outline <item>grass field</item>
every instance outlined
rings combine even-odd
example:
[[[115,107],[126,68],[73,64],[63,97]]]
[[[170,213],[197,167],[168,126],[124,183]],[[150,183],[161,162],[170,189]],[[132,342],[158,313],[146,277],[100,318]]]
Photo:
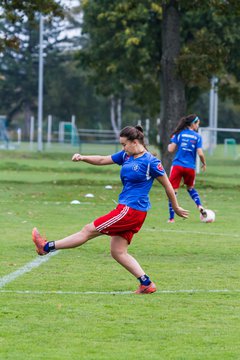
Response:
[[[225,162],[219,157],[208,159],[208,173],[198,175],[196,184],[205,206],[216,211],[216,223],[204,224],[199,221],[199,214],[184,188],[179,192],[179,203],[191,212],[188,220],[176,219],[176,224],[167,224],[168,208],[166,197],[161,185],[155,184],[151,192],[152,207],[141,231],[135,237],[128,251],[135,256],[157,285],[158,290],[155,294],[142,296],[133,294],[138,285],[135,279],[111,258],[109,251],[109,237],[103,236],[91,241],[80,248],[57,252],[43,258],[36,255],[31,239],[31,230],[35,226],[51,240],[55,240],[77,231],[88,222],[112,209],[121,189],[118,166],[96,167],[81,163],[71,163],[71,153],[23,153],[19,151],[0,151],[0,215],[1,237],[0,268],[0,360],[42,359],[47,360],[109,360],[149,360],[240,360],[240,292],[239,279],[240,225],[237,219],[240,208],[240,194],[239,189],[240,161],[229,160]],[[81,205],[70,205],[73,199],[79,200]],[[93,193],[95,198],[85,198],[86,193]],[[112,190],[106,190],[105,185],[113,185]]]

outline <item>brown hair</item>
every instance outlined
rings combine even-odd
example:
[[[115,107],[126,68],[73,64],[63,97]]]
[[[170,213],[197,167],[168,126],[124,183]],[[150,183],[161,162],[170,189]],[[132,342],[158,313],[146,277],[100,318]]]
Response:
[[[190,114],[190,115],[183,117],[180,119],[178,124],[174,130],[172,134],[172,135],[180,133],[183,130],[189,127],[194,122],[199,120],[198,116],[195,114]]]
[[[137,125],[135,126],[127,126],[121,130],[119,136],[121,137],[125,137],[129,140],[132,141],[137,139],[141,145],[142,144],[147,150],[147,148],[144,141],[144,134],[143,129],[141,125]]]

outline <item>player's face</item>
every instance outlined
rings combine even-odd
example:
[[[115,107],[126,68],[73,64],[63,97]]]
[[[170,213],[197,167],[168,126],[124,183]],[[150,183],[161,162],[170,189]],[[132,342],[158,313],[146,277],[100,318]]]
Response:
[[[198,131],[198,129],[200,125],[200,120],[198,120],[198,121],[192,124],[192,128],[194,131]]]
[[[136,151],[137,141],[135,140],[132,141],[127,139],[126,137],[120,137],[120,144],[121,144],[123,149],[128,155],[132,155],[136,153]]]

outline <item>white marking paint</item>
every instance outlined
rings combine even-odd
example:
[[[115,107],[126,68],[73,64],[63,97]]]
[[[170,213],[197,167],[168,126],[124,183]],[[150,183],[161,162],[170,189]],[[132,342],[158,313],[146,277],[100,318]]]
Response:
[[[154,228],[156,229],[150,228],[142,228],[141,231],[156,232],[160,232],[175,233],[194,234],[198,235],[215,236],[223,236],[227,237],[240,238],[240,234],[221,233],[209,232],[193,231],[183,230],[165,229],[160,229]],[[172,226],[171,224],[170,226]]]
[[[9,283],[28,272],[29,272],[34,268],[38,267],[43,263],[49,260],[50,258],[58,253],[59,252],[55,251],[46,256],[41,257],[37,257],[36,259],[31,262],[28,263],[14,272],[0,278],[0,289],[2,288]]]
[[[30,294],[43,295],[47,294],[52,295],[56,294],[57,295],[127,295],[134,294],[134,292],[130,291],[107,291],[103,292],[99,291],[54,291],[34,290],[0,290],[0,293],[5,293],[26,294]],[[185,293],[189,294],[202,293],[239,293],[240,289],[188,289],[184,290],[178,289],[180,290],[159,290],[154,294],[158,293],[159,295],[164,294],[176,294]]]

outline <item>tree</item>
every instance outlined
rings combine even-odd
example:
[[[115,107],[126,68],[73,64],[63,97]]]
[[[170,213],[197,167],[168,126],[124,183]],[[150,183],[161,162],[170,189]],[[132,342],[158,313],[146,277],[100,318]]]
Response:
[[[54,128],[58,130],[58,120],[70,121],[72,115],[76,116],[77,125],[81,127],[88,127],[90,123],[98,127],[108,115],[107,100],[102,96],[96,96],[93,86],[88,84],[84,73],[81,69],[77,68],[76,59],[74,61],[75,49],[81,45],[81,39],[74,37],[68,38],[68,31],[66,31],[66,22],[59,19],[53,19],[50,23],[45,17],[44,24],[44,63],[43,116],[46,120],[48,114],[53,115],[54,123]],[[17,34],[21,40],[17,49],[10,47],[6,47],[1,57],[0,70],[0,95],[1,99],[0,108],[0,113],[6,114],[9,126],[13,128],[16,124],[22,128],[22,133],[25,137],[29,135],[30,117],[36,114],[37,110],[38,88],[39,37],[39,16],[37,13],[32,21],[26,18],[21,23],[17,22],[13,25],[5,20],[0,25],[6,35]],[[80,23],[76,23],[76,18],[73,23],[75,29],[80,27]],[[72,22],[68,25],[72,29]]]
[[[151,6],[151,2],[147,0],[138,2],[133,0],[114,2],[110,0],[100,1],[102,2],[85,0],[82,3],[84,13],[83,28],[83,33],[86,39],[86,45],[80,52],[79,57],[81,65],[88,70],[89,76],[92,82],[100,93],[106,96],[111,96],[124,99],[126,95],[131,95],[133,99],[142,109],[142,113],[153,115],[159,110],[159,62],[160,56],[159,52],[160,46],[156,48],[153,38],[160,38],[160,28],[159,15],[158,11],[154,11]]]
[[[21,40],[17,48],[6,47],[1,57],[0,72],[2,78],[0,82],[1,104],[1,111],[7,114],[9,124],[16,114],[23,113],[24,123],[23,134],[29,133],[30,118],[36,111],[37,107],[38,85],[38,73],[39,51],[39,14],[35,14],[36,18],[30,20],[26,18],[19,22],[15,22],[13,26],[6,21],[0,24],[1,28],[7,36],[15,33]],[[51,52],[55,51],[56,47],[57,38],[62,28],[59,25],[59,20],[56,25],[54,20],[51,26],[45,21],[46,35],[48,40],[46,44],[45,50]],[[55,35],[53,24],[55,24]],[[52,28],[50,32],[49,26]]]
[[[129,88],[137,102],[146,106],[146,93],[152,105],[147,108],[155,109],[156,101],[159,105],[159,98],[150,95],[154,87],[159,89],[154,93],[159,95],[160,83],[159,79],[161,74],[161,89],[163,102],[160,131],[162,156],[165,166],[169,169],[171,158],[167,151],[170,135],[179,119],[187,111],[188,105],[202,92],[209,88],[210,79],[214,74],[224,79],[224,88],[237,92],[239,88],[238,84],[239,70],[237,64],[239,60],[238,46],[239,38],[238,26],[239,22],[240,3],[236,0],[217,1],[213,0],[174,0],[156,1],[144,0],[136,2],[123,0],[116,2],[106,0],[101,2],[85,0],[83,4],[84,16],[84,28],[87,34],[88,45],[82,52],[83,65],[87,66],[100,91],[109,93],[109,88],[117,91]],[[144,89],[143,85],[146,78],[150,90],[143,91],[145,98],[138,95],[137,89]],[[238,56],[235,61],[232,57],[232,53]]]
[[[161,143],[160,141],[161,154],[166,170],[169,171],[171,164],[171,158],[168,153],[167,148],[171,132],[176,124],[176,120],[183,116],[186,110],[185,88],[184,83],[177,71],[177,66],[176,59],[179,57],[181,44],[180,37],[180,14],[175,1],[170,1],[169,3],[163,5],[162,26],[162,55],[161,59],[162,69],[162,81],[163,103],[162,114],[160,126],[160,135]]]
[[[49,16],[49,20],[52,21],[54,17],[63,17],[63,9],[55,0],[29,1],[22,1],[18,0],[10,1],[5,0],[1,2],[0,29],[1,33],[0,46],[1,62],[0,77],[1,79],[0,88],[2,95],[1,107],[8,113],[8,121],[10,122],[15,113],[19,111],[20,107],[24,109],[25,117],[25,132],[27,131],[31,113],[36,105],[34,101],[36,94],[36,86],[37,60],[36,53],[38,50],[38,32],[36,24],[36,17],[39,17],[39,13]]]
[[[53,18],[49,22],[49,16],[44,16],[44,66],[43,113],[45,120],[48,114],[53,115],[55,129],[57,129],[59,120],[69,121],[74,113],[76,117],[77,126],[84,127],[94,126],[98,128],[104,126],[109,114],[109,107],[108,100],[101,95],[97,95],[93,85],[87,82],[85,72],[78,68],[74,58],[76,50],[81,46],[84,39],[76,35],[69,36],[69,32],[78,30],[80,35],[81,17],[72,8],[72,11],[66,11],[64,21],[59,17]],[[38,71],[39,21],[39,12],[27,17],[15,19],[13,23],[6,18],[0,21],[0,28],[7,38],[11,38],[16,34],[20,41],[17,47],[6,47],[1,55],[0,72],[0,94],[1,100],[0,111],[7,115],[9,125],[12,127],[16,124],[22,128],[23,134],[29,136],[30,116],[36,114],[37,108],[38,82]]]
[[[0,21],[5,20],[13,25],[20,22],[23,22],[26,17],[29,21],[33,21],[35,17],[36,13],[41,13],[44,15],[49,15],[50,18],[57,17],[63,17],[63,7],[59,5],[58,1],[52,0],[40,0],[42,1],[34,0],[27,1],[17,0],[12,1],[4,0],[1,3],[1,10]],[[4,50],[7,47],[19,48],[18,47],[21,41],[17,34],[12,34],[10,35],[5,32],[2,32],[3,37],[0,38],[0,52]]]
[[[96,95],[94,87],[90,84],[88,84],[84,71],[78,68],[73,55],[69,54],[55,54],[53,53],[48,55],[48,59],[45,65],[45,79],[44,100],[44,113],[53,115],[54,120],[59,121],[70,121],[73,114],[76,118],[76,125],[80,128],[87,128],[91,127],[98,128],[102,125],[104,121],[108,116],[109,109],[107,99],[101,95]]]
[[[34,21],[28,22],[17,23],[13,26],[6,22],[1,24],[2,25],[6,35],[16,33],[24,39],[19,44],[18,49],[10,47],[6,47],[1,57],[1,63],[0,67],[1,77],[0,85],[1,101],[1,111],[7,114],[8,122],[10,123],[15,114],[19,112],[21,108],[25,114],[25,133],[28,129],[28,124],[32,113],[36,107],[37,87],[37,77],[34,75],[38,73],[38,29]]]

